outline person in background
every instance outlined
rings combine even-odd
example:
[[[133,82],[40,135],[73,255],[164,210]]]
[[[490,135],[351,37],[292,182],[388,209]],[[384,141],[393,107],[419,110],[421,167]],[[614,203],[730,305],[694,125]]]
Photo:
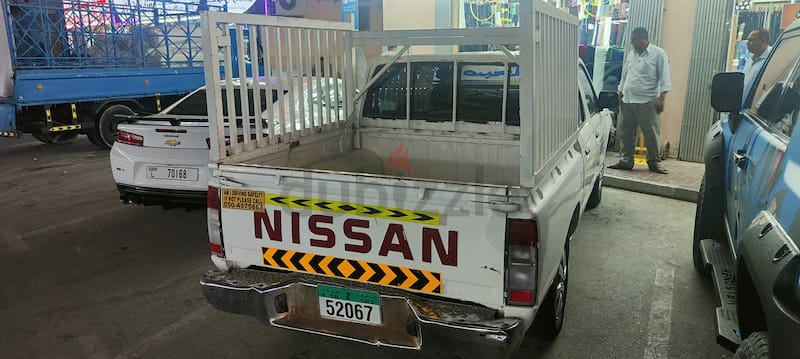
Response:
[[[618,89],[622,116],[619,121],[619,136],[621,143],[621,160],[608,168],[624,170],[632,170],[634,165],[634,150],[638,131],[641,127],[647,149],[647,162],[650,171],[662,174],[669,172],[659,164],[659,139],[660,133],[659,114],[663,111],[667,92],[671,90],[669,62],[668,58],[664,50],[654,45],[650,44],[647,30],[641,26],[632,31],[631,40],[634,49],[626,54],[623,65],[621,81]]]
[[[751,55],[745,60],[745,64],[743,72],[745,76],[743,89],[745,94],[749,93],[749,89],[753,84],[755,78],[759,73],[772,49],[769,45],[770,33],[768,30],[761,28],[750,32],[747,39],[747,48]],[[747,100],[744,97],[743,101]]]

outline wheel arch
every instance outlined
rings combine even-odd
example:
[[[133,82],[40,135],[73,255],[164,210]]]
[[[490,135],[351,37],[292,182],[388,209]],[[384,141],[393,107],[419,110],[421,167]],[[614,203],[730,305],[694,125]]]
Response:
[[[724,188],[726,171],[725,170],[725,137],[723,133],[722,120],[715,122],[705,135],[704,146],[704,157],[706,184],[707,189],[712,193],[722,193],[720,190]],[[710,202],[718,206],[720,210],[724,210],[721,198],[712,198]]]
[[[737,285],[736,289],[737,311],[737,318],[739,326],[740,336],[743,339],[756,332],[768,330],[768,325],[764,309],[760,299],[756,285],[750,272],[748,263],[744,257],[739,257],[737,264]]]
[[[137,99],[114,99],[108,100],[96,104],[92,112],[95,119],[99,117],[106,109],[114,105],[124,105],[130,108],[135,112],[145,110],[145,106]]]

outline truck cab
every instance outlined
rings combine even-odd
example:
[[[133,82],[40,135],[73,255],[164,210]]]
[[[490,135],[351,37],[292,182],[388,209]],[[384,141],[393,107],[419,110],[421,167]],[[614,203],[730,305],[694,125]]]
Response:
[[[717,312],[718,343],[736,352],[736,358],[800,358],[800,346],[793,342],[800,332],[800,253],[797,242],[800,237],[800,134],[800,126],[796,126],[800,111],[800,23],[795,23],[781,36],[751,89],[744,93],[742,73],[717,74],[713,83],[712,106],[723,115],[706,136],[705,153],[706,173],[698,197],[693,250],[695,267],[703,275],[712,275],[720,302]]]

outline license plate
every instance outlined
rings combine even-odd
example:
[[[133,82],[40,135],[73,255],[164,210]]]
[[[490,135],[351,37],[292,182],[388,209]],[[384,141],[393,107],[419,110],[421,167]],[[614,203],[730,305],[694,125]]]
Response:
[[[193,168],[169,166],[147,166],[147,178],[154,179],[176,180],[183,181],[198,181],[199,177],[199,171],[197,168]]]
[[[379,293],[373,292],[349,289],[338,287],[318,285],[318,294],[320,313],[321,317],[336,320],[352,322],[373,325],[382,325]]]

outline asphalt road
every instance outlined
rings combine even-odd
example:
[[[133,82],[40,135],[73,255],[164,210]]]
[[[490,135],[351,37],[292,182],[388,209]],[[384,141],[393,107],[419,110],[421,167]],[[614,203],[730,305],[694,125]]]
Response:
[[[0,321],[0,357],[19,358],[331,358],[423,358],[419,353],[371,346],[264,327],[251,318],[220,313],[209,307],[199,291],[198,279],[210,267],[204,212],[120,205],[105,151],[96,150],[83,136],[71,145],[46,145],[24,140],[0,139]],[[565,328],[552,345],[530,340],[524,344],[516,358],[724,358],[732,355],[715,344],[713,288],[699,279],[692,269],[690,250],[694,204],[611,189],[605,189],[602,205],[584,215],[571,248],[571,263]]]

